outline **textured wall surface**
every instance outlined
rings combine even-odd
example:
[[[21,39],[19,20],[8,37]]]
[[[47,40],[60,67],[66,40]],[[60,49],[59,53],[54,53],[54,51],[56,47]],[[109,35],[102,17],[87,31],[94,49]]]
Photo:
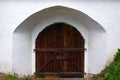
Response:
[[[5,0],[7,1],[1,1],[0,4],[1,5],[0,10],[1,10],[0,15],[0,72],[6,72],[4,73],[11,72],[16,72],[19,74],[30,74],[34,73],[35,69],[35,53],[33,52],[35,39],[38,33],[44,28],[48,25],[49,25],[55,22],[65,22],[72,25],[79,30],[86,40],[85,48],[89,49],[85,52],[85,71],[88,73],[98,73],[111,61],[112,61],[113,56],[116,51],[116,49],[120,47],[120,36],[119,38],[120,26],[119,28],[120,22],[120,2],[118,1],[101,1],[97,0],[93,1],[86,1],[88,0],[83,1],[73,0],[75,1],[69,0],[64,0],[59,1],[55,0],[49,1],[50,0],[30,1],[24,0],[26,1],[20,1],[14,0],[9,1]],[[61,6],[66,7],[68,8],[62,8],[60,11],[59,8],[47,9],[46,8],[52,7],[54,6]],[[42,10],[45,9],[47,10]]]

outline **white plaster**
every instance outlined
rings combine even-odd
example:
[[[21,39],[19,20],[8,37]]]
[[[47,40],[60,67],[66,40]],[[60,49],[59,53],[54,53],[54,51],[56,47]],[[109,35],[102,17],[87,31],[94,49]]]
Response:
[[[106,64],[112,60],[116,51],[116,49],[120,47],[120,36],[119,32],[120,28],[119,26],[120,24],[120,2],[116,0],[117,1],[99,1],[101,0],[89,1],[85,0],[85,1],[78,0],[74,0],[70,1],[69,0],[63,1],[60,0],[56,1],[57,0],[49,1],[50,0],[45,1],[45,0],[36,1],[30,0],[32,1],[26,1],[28,0],[22,1],[13,0],[11,1],[4,1],[0,2],[1,7],[0,8],[0,59],[0,72],[10,72],[15,71],[21,74],[32,74],[34,71],[33,65],[34,63],[34,54],[32,50],[34,47],[33,40],[30,39],[34,37],[35,37],[37,33],[34,33],[35,28],[42,25],[44,27],[41,30],[46,26],[53,23],[51,20],[56,21],[54,20],[61,21],[66,21],[66,23],[70,24],[77,28],[85,38],[85,34],[86,35],[88,36],[86,40],[91,41],[91,42],[86,43],[86,47],[88,47],[86,53],[90,53],[85,55],[86,59],[85,66],[87,72],[95,73],[99,73],[103,68]],[[47,17],[42,17],[44,18],[38,17],[40,15],[36,15],[36,18],[33,20],[32,18],[34,14],[35,13],[52,6],[56,6],[57,5],[64,6],[83,12],[102,25],[102,28],[103,26],[107,33],[105,36],[105,31],[99,27],[95,27],[97,26],[101,26],[96,23],[92,23],[90,22],[95,22],[87,18],[85,19],[83,15],[83,17],[79,15],[79,13],[74,14],[74,10],[71,10],[69,16],[65,16],[68,14],[65,14],[57,15],[55,14],[53,15],[49,13],[41,14]],[[21,40],[23,44],[24,42],[26,47],[22,47],[27,50],[19,51],[20,52],[24,52],[26,56],[21,56],[23,53],[19,56],[16,55],[20,53],[16,53],[16,48],[20,48],[19,47],[12,44],[17,42],[17,45]],[[16,37],[13,38],[13,33],[18,26],[20,28],[20,26],[24,26],[23,29],[18,29],[17,30],[14,34],[15,35],[19,35],[18,40],[13,41]],[[84,32],[80,31],[81,27],[86,27],[86,32]],[[20,65],[22,63],[28,66],[27,67],[23,67],[23,65]],[[100,50],[103,48],[98,48],[98,46],[102,47],[104,47],[104,50]],[[97,51],[98,53],[94,53],[92,52]],[[27,61],[23,61],[25,60],[23,58],[26,58]],[[56,18],[52,17],[55,15],[57,18]],[[22,40],[21,38],[24,38],[26,40]],[[18,66],[17,63],[21,62]],[[20,35],[21,36],[24,35],[23,37],[19,37]],[[16,54],[13,54],[14,50]],[[21,61],[20,62],[21,57],[23,60]],[[94,58],[98,59],[94,61]],[[99,57],[95,57],[98,55],[99,54]],[[57,19],[60,17],[61,17],[61,19]],[[92,45],[94,43],[97,45]],[[98,37],[98,36],[102,36],[103,37]],[[21,32],[19,30],[23,30]],[[102,43],[106,43],[106,45],[104,44]],[[93,58],[90,56],[94,56]],[[33,15],[30,17],[28,16]],[[20,41],[19,42],[19,38],[20,38]],[[20,33],[18,32],[22,33],[21,35]],[[103,39],[107,38],[106,39],[106,40]],[[29,42],[26,41],[29,40]],[[31,43],[31,44],[28,43],[32,42]],[[30,53],[30,54],[27,53],[31,52]],[[8,65],[7,66],[7,67],[4,66]],[[25,19],[28,18],[27,20]],[[28,49],[25,48],[27,47]]]
[[[20,32],[15,32],[14,35],[14,39],[13,37],[14,42],[12,43],[14,43],[13,48],[13,72],[15,72],[15,73],[23,75],[26,74],[28,75],[31,74],[31,70],[32,72],[31,67],[32,63],[31,65],[32,60],[30,59],[32,59],[31,54],[31,48],[32,50],[31,45],[31,37],[30,33],[29,33],[22,31]]]

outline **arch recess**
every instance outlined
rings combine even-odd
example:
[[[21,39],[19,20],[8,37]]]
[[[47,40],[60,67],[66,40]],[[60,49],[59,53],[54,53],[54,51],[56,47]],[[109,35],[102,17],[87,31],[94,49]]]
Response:
[[[54,6],[45,9],[33,14],[22,22],[15,30],[13,34],[13,71],[19,74],[24,74],[28,75],[29,74],[33,74],[35,71],[35,52],[33,51],[35,47],[35,41],[39,33],[47,26],[57,22],[63,22],[71,25],[75,27],[81,34],[84,37],[85,41],[85,47],[87,50],[85,53],[85,70],[83,70],[87,73],[94,73],[92,74],[98,73],[104,68],[106,61],[106,32],[104,28],[98,23],[87,15],[82,12],[78,10],[61,6]]]

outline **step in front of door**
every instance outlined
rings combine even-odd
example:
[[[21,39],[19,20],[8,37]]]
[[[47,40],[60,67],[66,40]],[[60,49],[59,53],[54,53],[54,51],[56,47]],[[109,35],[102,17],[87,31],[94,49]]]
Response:
[[[62,78],[83,78],[84,77],[84,73],[78,72],[65,72],[53,73],[48,72],[44,72],[42,73],[38,73],[38,75],[43,76],[58,76]]]
[[[84,77],[84,73],[78,72],[61,72],[59,75],[64,78],[83,78]]]

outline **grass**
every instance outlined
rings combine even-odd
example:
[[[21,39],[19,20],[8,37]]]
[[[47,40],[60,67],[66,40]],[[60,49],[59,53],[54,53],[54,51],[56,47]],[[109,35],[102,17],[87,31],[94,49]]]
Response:
[[[60,80],[60,78],[59,77],[55,77],[55,76],[44,76],[44,77],[38,77],[38,76],[32,75],[32,76],[24,76],[24,77],[18,77],[18,75],[15,74],[15,75],[11,75],[11,74],[5,74],[4,78],[2,80]],[[1,79],[0,80],[1,80]]]
[[[93,79],[94,80],[120,80],[120,49],[118,49],[118,51],[117,51],[115,56],[114,57],[114,58],[113,62],[108,66],[110,67],[106,67],[101,73],[94,76]]]
[[[3,79],[4,80],[19,80],[19,78],[18,77],[14,75],[14,76],[9,74],[7,75],[5,75]]]

